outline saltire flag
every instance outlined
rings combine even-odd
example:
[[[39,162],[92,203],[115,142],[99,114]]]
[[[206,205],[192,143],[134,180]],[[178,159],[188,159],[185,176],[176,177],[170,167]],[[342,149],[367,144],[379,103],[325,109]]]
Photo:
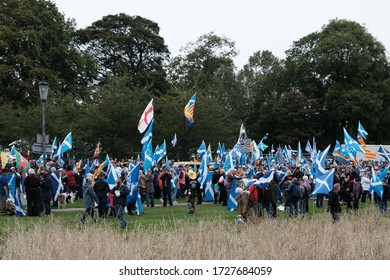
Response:
[[[243,124],[241,124],[239,135],[238,141],[241,139],[245,139],[246,137],[246,130]]]
[[[154,154],[154,159],[156,164],[161,160],[167,155],[166,148],[166,144],[165,139],[163,143],[161,146],[157,146]]]
[[[150,139],[152,139],[154,123],[154,120],[152,120],[148,129],[145,133],[142,139],[141,140],[141,144],[147,143]]]
[[[7,199],[9,198],[15,201],[15,196],[16,188],[15,183],[16,175],[11,173],[9,173],[7,177],[8,182],[8,186],[9,194],[7,197]]]
[[[330,191],[333,190],[334,170],[335,169],[331,169],[331,170],[325,173],[318,176],[316,174],[316,183],[315,188],[312,194],[314,195],[321,194],[329,194]]]
[[[144,161],[145,159],[145,153],[148,146],[148,142],[144,142],[146,143],[143,143],[141,153],[141,160]]]
[[[154,166],[154,157],[153,153],[152,140],[150,140],[147,146],[144,156],[144,174],[146,174],[146,171]]]
[[[236,193],[237,185],[237,184],[235,180],[233,180],[232,183],[231,189],[227,204],[227,211],[231,211],[230,212],[234,211],[237,207],[238,203],[237,203],[236,199],[238,196],[237,191]]]
[[[284,156],[288,163],[293,163],[292,159],[291,158],[291,150],[287,149],[287,146],[285,145],[283,150]]]
[[[115,187],[116,183],[117,178],[118,180],[118,175],[116,171],[114,166],[110,163],[110,169],[107,178],[107,182],[109,186],[110,190],[111,190]]]
[[[194,123],[194,108],[196,100],[196,95],[197,93],[195,92],[187,104],[184,109],[184,113],[185,117],[186,125],[187,128],[191,127]]]
[[[137,156],[136,163],[141,162],[141,158],[139,153]],[[129,162],[130,164],[132,163],[130,162]]]
[[[311,158],[314,159],[317,155],[317,149],[316,144],[315,137],[313,137],[313,141],[312,150],[310,154],[311,154]]]
[[[207,201],[214,201],[214,191],[213,187],[214,187],[212,184],[212,180],[213,172],[209,172],[207,175],[206,185],[205,192],[205,196],[204,200]]]
[[[312,148],[310,143],[308,139],[305,149],[305,151],[307,151],[311,156],[312,150]]]
[[[220,142],[218,142],[217,153],[216,151],[217,155],[222,156],[222,148]]]
[[[207,151],[208,164],[209,163],[213,160],[211,148],[211,144],[209,143]]]
[[[373,191],[381,198],[382,198],[383,192],[383,186],[381,180],[377,174],[376,173],[374,169],[372,167],[372,175],[370,187],[369,192],[372,193]]]
[[[282,146],[279,146],[274,158],[276,163],[276,160],[279,164],[283,164],[285,161],[284,156],[284,152],[282,148],[280,147]]]
[[[378,150],[378,154],[384,158],[389,164],[390,162],[390,152],[381,145],[380,146]]]
[[[100,146],[100,141],[99,139],[93,155],[92,157],[95,158],[99,156],[101,152],[101,146],[100,148],[101,144]]]
[[[315,174],[316,178],[320,178],[319,177],[328,172],[325,170],[326,158],[329,150],[330,148],[330,144],[325,150],[317,154],[314,164],[315,170]]]
[[[233,159],[239,158],[240,160],[242,155],[241,149],[241,147],[240,143],[237,143],[233,148],[230,153]]]
[[[165,165],[170,173],[172,172],[172,170],[167,156],[166,155],[165,164]]]
[[[57,151],[59,147],[59,144],[56,137],[55,137],[52,144],[52,154],[55,154]]]
[[[85,167],[84,180],[86,180],[88,174],[90,174],[90,170],[89,159],[88,159],[86,164]]]
[[[352,138],[348,133],[345,128],[343,128],[344,134],[344,140],[345,148],[348,150],[364,153],[364,151],[357,141]]]
[[[137,215],[139,215],[143,212],[143,208],[140,195],[139,188],[139,182],[140,164],[138,163],[132,170],[129,175],[128,177],[127,186],[129,188],[129,192],[128,201],[132,202],[136,201]]]
[[[219,155],[215,158],[214,162],[214,166],[213,164],[214,169],[218,169],[220,160]]]
[[[358,141],[364,151],[364,156],[365,156],[367,160],[376,160],[377,155],[376,154],[375,152],[367,148],[367,147],[363,138],[362,137],[358,137]]]
[[[175,133],[172,140],[171,141],[172,147],[175,147],[177,143],[177,137],[176,133]]]
[[[272,155],[275,151],[274,148],[274,145],[272,143],[271,150]]]
[[[386,179],[387,173],[390,167],[390,165],[389,165],[381,171],[379,176],[380,178],[380,180],[382,180]]]
[[[226,151],[225,145],[223,144],[222,143],[221,152],[221,158],[222,162],[225,162],[227,156]]]
[[[153,100],[152,98],[150,102],[149,102],[141,116],[141,117],[138,123],[138,129],[140,133],[143,133],[147,128],[153,119],[154,117],[154,113]]]
[[[203,139],[198,149],[197,150],[197,154],[200,154],[198,155],[203,156],[204,152],[205,154],[207,150],[206,147],[206,145],[204,141]]]
[[[53,160],[55,160],[59,162],[61,162],[62,158],[61,153],[61,143],[58,143],[59,147],[56,151],[52,156]]]
[[[200,189],[204,189],[203,188],[206,182],[208,173],[207,160],[207,154],[204,154],[199,170],[199,174],[198,181],[200,185]]]
[[[258,145],[258,147],[261,151],[265,151],[266,148],[268,148],[268,146],[262,142],[264,141],[262,139]]]
[[[52,190],[52,194],[54,194],[53,201],[57,201],[59,193],[60,194],[64,189],[64,185],[63,187],[61,176],[59,172],[57,171],[55,171],[51,173],[51,177],[52,185],[51,183]]]
[[[16,169],[19,174],[23,177],[26,177],[29,166],[29,162],[18,152],[14,146],[13,145],[10,154],[10,159],[15,159],[16,161]]]
[[[15,195],[15,208],[16,214],[14,215],[19,217],[22,216],[26,216],[25,211],[24,213],[23,205],[21,201],[20,194],[19,190],[17,188]]]
[[[254,186],[255,185],[259,187],[264,188],[273,180],[274,176],[274,174],[275,170],[270,170],[272,171],[267,172],[264,176],[254,182]]]
[[[364,139],[366,139],[366,138],[368,134],[367,132],[363,127],[360,122],[360,121],[359,119],[358,129],[358,133],[357,138],[361,138],[360,137]]]
[[[226,173],[234,168],[233,158],[231,154],[231,151],[228,155],[224,165],[223,168],[225,172]]]
[[[336,152],[341,150],[342,148],[338,140],[336,140],[335,147],[332,154],[335,155]]]
[[[297,157],[296,159],[297,163],[296,165],[302,164],[302,165],[306,163],[307,162],[303,155],[300,142],[299,140],[298,144],[297,153]]]
[[[68,151],[68,150],[72,149],[72,132],[70,132],[65,138],[62,143],[59,149],[61,155]]]
[[[43,154],[41,154],[41,156],[37,159],[36,164],[39,165],[43,162]]]
[[[254,140],[253,139],[252,144],[253,148],[252,157],[255,161],[256,160],[260,159],[260,152],[259,148]]]

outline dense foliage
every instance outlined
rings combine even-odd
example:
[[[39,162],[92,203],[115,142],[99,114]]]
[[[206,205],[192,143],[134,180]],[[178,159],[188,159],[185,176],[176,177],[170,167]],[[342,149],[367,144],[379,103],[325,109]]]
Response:
[[[98,139],[102,144],[103,152],[109,152],[118,158],[136,156],[141,151],[140,136],[137,127],[139,118],[149,99],[154,98],[155,114],[154,146],[170,140],[176,132],[179,144],[175,149],[168,145],[168,153],[175,158],[186,159],[194,152],[203,139],[215,149],[218,142],[224,142],[227,147],[232,147],[237,140],[240,123],[246,124],[248,136],[258,141],[268,131],[267,143],[295,145],[316,135],[321,145],[332,143],[337,139],[342,140],[342,126],[355,135],[358,119],[362,122],[370,134],[368,142],[380,144],[390,142],[390,128],[385,125],[390,119],[390,90],[389,63],[384,46],[359,23],[345,20],[332,20],[321,29],[295,41],[286,52],[286,58],[280,59],[267,50],[255,52],[241,70],[233,64],[238,51],[233,40],[213,33],[205,34],[185,45],[178,56],[169,59],[169,50],[160,34],[159,24],[142,17],[123,14],[105,16],[84,29],[76,30],[74,20],[66,20],[51,1],[40,0],[0,0],[0,108],[2,112],[0,135],[0,144],[4,147],[15,140],[22,139],[31,144],[41,129],[41,112],[38,87],[39,80],[47,80],[51,86],[47,103],[47,129],[52,139],[56,136],[61,139],[71,130],[74,136],[74,153],[78,156],[91,156]],[[195,91],[198,95],[195,110],[195,125],[187,130],[184,123],[183,108]]]

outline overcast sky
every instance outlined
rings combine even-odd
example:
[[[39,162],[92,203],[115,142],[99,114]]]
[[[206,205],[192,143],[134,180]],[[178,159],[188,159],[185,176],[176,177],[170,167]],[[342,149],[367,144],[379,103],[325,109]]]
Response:
[[[194,42],[199,36],[213,31],[218,35],[223,35],[235,41],[239,54],[235,60],[236,66],[240,69],[255,51],[267,50],[271,51],[280,58],[285,58],[284,53],[291,45],[295,41],[312,32],[318,31],[333,18],[353,20],[364,25],[371,34],[385,46],[386,50],[390,51],[390,1],[384,0],[322,0],[256,0],[243,0],[239,1],[227,0],[199,0],[195,1],[175,0],[63,0],[53,0],[60,12],[64,13],[67,18],[75,18],[79,29],[85,27],[109,14],[125,13],[129,15],[138,15],[156,22],[160,27],[160,35],[164,38],[172,57],[179,54],[179,49],[190,42]]]

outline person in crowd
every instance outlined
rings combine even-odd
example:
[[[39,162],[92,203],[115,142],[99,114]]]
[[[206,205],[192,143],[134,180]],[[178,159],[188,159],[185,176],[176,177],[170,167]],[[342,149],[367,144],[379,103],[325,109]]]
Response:
[[[147,207],[151,207],[152,209],[155,205],[154,204],[154,191],[155,193],[154,184],[154,176],[151,168],[149,168],[146,175],[142,175],[145,177],[146,191],[146,197]]]
[[[100,218],[106,218],[107,216],[108,209],[107,208],[107,197],[110,190],[108,183],[104,180],[105,176],[104,172],[100,172],[97,179],[94,184],[93,188],[96,195],[98,199],[98,214]]]
[[[99,204],[99,201],[92,186],[93,179],[90,176],[88,179],[87,177],[84,187],[83,199],[83,203],[85,210],[85,211],[82,218],[81,217],[80,223],[84,224],[86,219],[88,215],[90,215],[94,223],[98,222],[94,216],[94,205],[95,203]]]
[[[162,186],[163,206],[166,207],[167,205],[167,199],[169,202],[169,206],[172,206],[171,187],[171,182],[172,176],[169,171],[167,167],[164,167],[162,171],[162,173],[160,177],[162,185]]]
[[[220,193],[218,203],[222,204],[223,207],[227,206],[228,195],[225,183],[226,175],[223,168],[220,168],[219,170],[220,176],[218,182],[219,189]]]
[[[146,177],[142,170],[140,170],[139,173],[139,190],[142,204],[146,201],[147,189],[146,185],[147,181]]]
[[[361,179],[361,183],[363,190],[361,197],[361,203],[364,204],[366,203],[366,198],[370,196],[369,189],[370,189],[371,181],[369,178],[368,172],[364,172],[362,177]]]
[[[186,171],[183,166],[183,165],[180,164],[178,167],[179,169],[179,175],[178,177],[179,181],[179,185],[181,192],[182,197],[184,197],[184,193],[186,186]]]
[[[159,199],[161,198],[161,185],[159,185],[159,177],[160,173],[158,167],[155,167],[153,170],[153,175],[154,181],[153,179],[154,191],[154,198]]]
[[[382,196],[380,199],[379,205],[379,209],[381,214],[386,214],[387,212],[387,202],[390,198],[390,189],[388,184],[388,180],[387,179],[383,179],[382,181],[383,191]]]
[[[290,217],[297,217],[298,213],[298,202],[300,198],[301,190],[300,185],[297,178],[293,178],[290,185],[289,186],[286,191],[287,195],[287,204],[289,208]]]
[[[340,214],[342,202],[341,203],[339,195],[340,189],[340,184],[336,183],[334,186],[333,190],[329,192],[328,209],[332,216],[332,219],[333,223],[334,223],[338,222],[340,218]]]
[[[249,195],[250,197],[250,192],[242,189],[243,188],[237,187],[236,190],[238,197],[236,198],[237,204],[238,213],[240,214],[245,222],[247,221],[248,215],[251,207],[250,202]]]
[[[359,200],[361,197],[363,190],[360,179],[359,177],[355,177],[353,180],[353,209],[355,213],[358,211],[359,205]]]
[[[49,176],[48,172],[43,172],[41,177],[42,177],[40,184],[41,195],[43,202],[46,216],[51,214],[51,202],[52,198],[51,185],[51,180]]]
[[[7,176],[9,171],[7,168],[3,168],[1,172],[0,179],[0,214],[5,214],[6,212],[6,197],[7,197],[9,193]]]
[[[71,192],[75,193],[76,191],[76,181],[75,174],[72,170],[72,166],[68,165],[67,168],[66,172],[66,176],[68,180],[67,185],[68,191]]]
[[[352,206],[351,203],[353,199],[354,194],[353,193],[353,184],[354,186],[353,177],[350,175],[346,176],[345,178],[345,176],[341,177],[341,189],[339,193],[340,198],[347,206],[346,210],[348,213],[351,208],[352,210]]]
[[[116,214],[118,218],[120,221],[120,228],[124,229],[125,228],[127,227],[127,223],[124,217],[124,210],[127,204],[127,196],[129,195],[129,191],[128,187],[124,184],[120,178],[118,178],[115,187],[110,191],[115,195],[114,202],[116,210]]]
[[[188,210],[189,215],[190,214],[194,214],[195,212],[195,199],[197,195],[197,191],[199,183],[195,172],[191,170],[193,172],[188,172],[189,180],[188,184],[186,185],[185,194],[186,199],[189,212]]]
[[[25,190],[27,198],[27,215],[30,216],[39,216],[41,211],[41,203],[40,184],[40,180],[38,176],[36,176],[35,170],[31,168],[28,171],[28,176],[24,179]]]

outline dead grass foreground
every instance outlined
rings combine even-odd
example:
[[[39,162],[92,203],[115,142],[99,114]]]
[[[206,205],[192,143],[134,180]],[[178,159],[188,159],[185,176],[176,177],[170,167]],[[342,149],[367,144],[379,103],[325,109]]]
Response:
[[[64,227],[61,223],[53,219],[49,224],[36,223],[31,229],[26,229],[20,225],[6,230],[0,243],[0,256],[4,259],[11,260],[28,259],[59,260],[134,259],[145,259],[150,260],[159,259],[178,260],[197,259],[203,260],[212,259],[235,259],[306,260],[323,259],[327,260],[342,259],[364,259],[385,260],[390,259],[390,226],[389,219],[376,213],[359,213],[359,215],[351,215],[342,217],[342,221],[333,225],[329,214],[321,214],[310,220],[287,219],[273,220],[263,220],[253,224],[244,225],[239,227],[223,220],[200,222],[196,224],[178,221],[175,227],[170,229],[159,226],[154,229],[138,229],[122,232],[115,228],[102,225],[77,228]]]

